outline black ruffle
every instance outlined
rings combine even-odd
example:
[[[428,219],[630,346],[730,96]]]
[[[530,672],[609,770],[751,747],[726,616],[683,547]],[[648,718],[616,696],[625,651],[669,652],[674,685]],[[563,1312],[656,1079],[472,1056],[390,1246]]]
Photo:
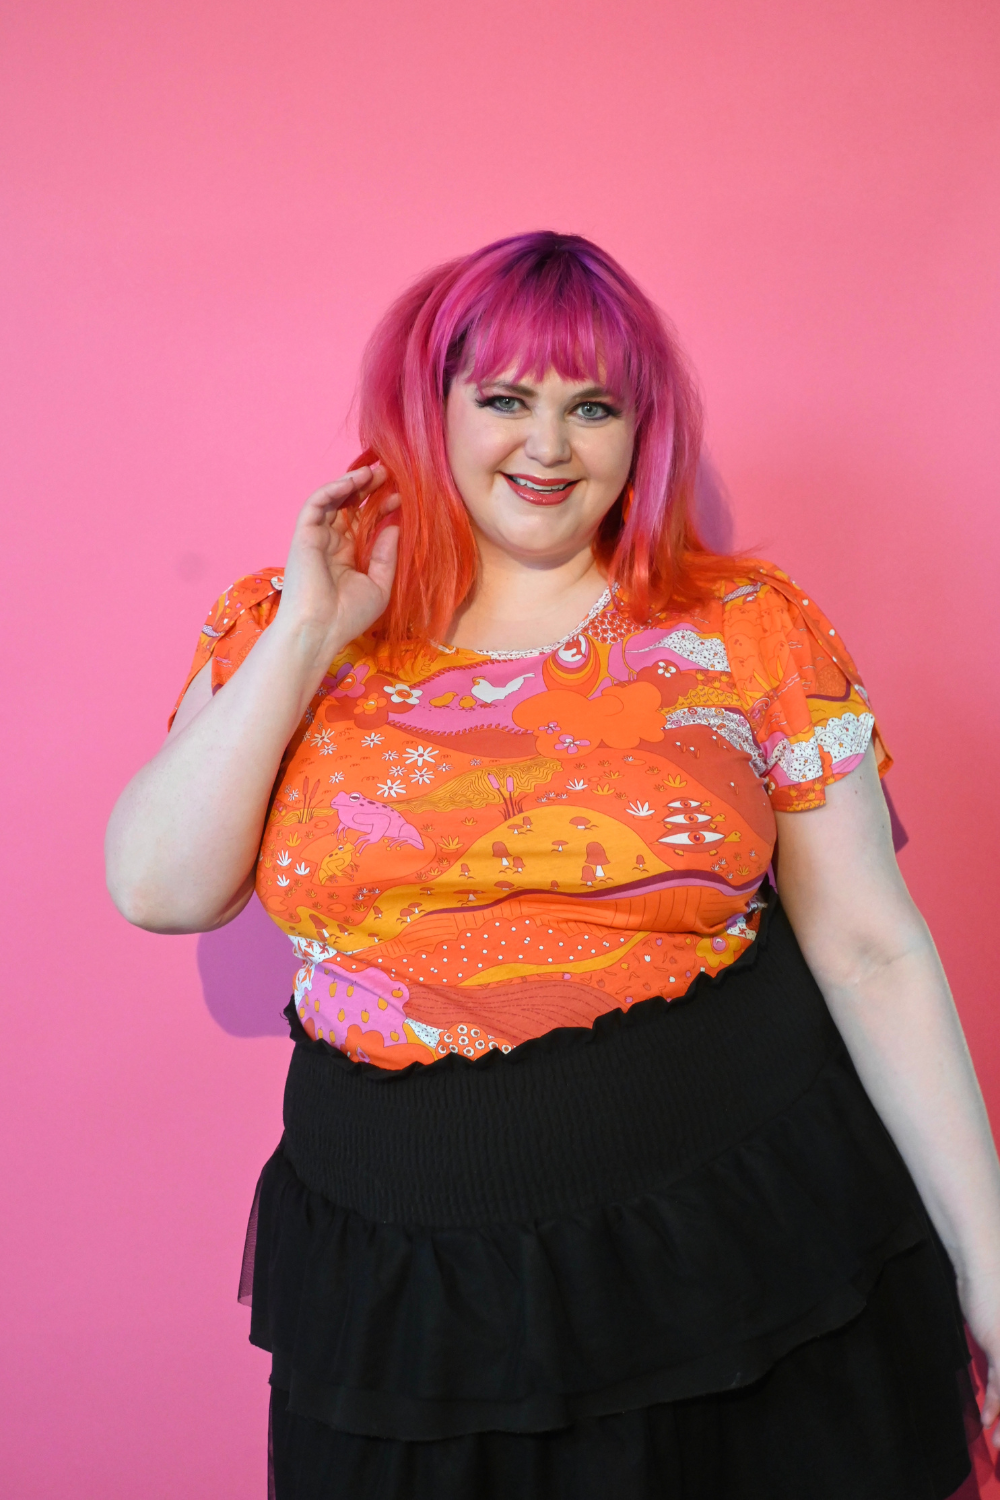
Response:
[[[859,1316],[824,1337],[797,1345],[760,1380],[749,1387],[582,1420],[564,1429],[537,1434],[477,1432],[436,1442],[407,1442],[342,1432],[291,1409],[286,1390],[272,1390],[273,1476],[276,1500],[329,1500],[333,1496],[389,1500],[649,1500],[943,1500],[961,1486],[970,1467],[962,1416],[963,1400],[973,1428],[976,1414],[971,1389],[953,1374],[951,1319],[939,1296],[941,1268],[935,1246],[926,1241],[887,1263]]]
[[[253,1298],[251,1341],[272,1352],[279,1448],[334,1454],[356,1478],[341,1493],[369,1493],[372,1463],[411,1477],[376,1491],[387,1496],[497,1494],[467,1477],[483,1463],[510,1474],[564,1452],[548,1488],[523,1470],[523,1498],[593,1493],[564,1484],[590,1443],[626,1443],[626,1466],[655,1450],[680,1463],[665,1434],[701,1401],[701,1421],[722,1422],[726,1402],[784,1390],[774,1431],[787,1424],[792,1392],[815,1347],[841,1348],[851,1401],[865,1403],[864,1371],[877,1356],[887,1370],[905,1346],[919,1349],[895,1388],[886,1375],[870,1400],[897,1404],[891,1447],[927,1390],[951,1390],[925,1423],[934,1478],[899,1495],[937,1497],[963,1443],[956,1376],[967,1358],[953,1275],[900,1156],[868,1099],[780,908],[772,901],[752,950],[716,979],[705,975],[679,1003],[657,998],[600,1018],[591,1029],[555,1031],[512,1052],[386,1073],[307,1038],[290,1012],[296,1043],[285,1097],[285,1138],[261,1174],[248,1235],[243,1287]],[[869,1491],[848,1486],[830,1494],[855,1500]],[[445,1476],[449,1463],[466,1476],[456,1488]],[[832,1400],[816,1386],[814,1406]]]
[[[888,1145],[876,1119],[858,1105],[857,1080],[842,1054],[829,1065],[810,1091],[769,1124],[663,1192],[537,1223],[444,1231],[372,1222],[335,1206],[302,1184],[279,1147],[262,1176],[257,1239],[268,1248],[267,1267],[254,1277],[252,1341],[274,1352],[275,1378],[290,1390],[295,1410],[355,1433],[427,1440],[487,1429],[534,1433],[590,1417],[752,1383],[788,1350],[855,1317],[886,1260],[926,1238],[928,1229],[905,1176],[885,1172]]]

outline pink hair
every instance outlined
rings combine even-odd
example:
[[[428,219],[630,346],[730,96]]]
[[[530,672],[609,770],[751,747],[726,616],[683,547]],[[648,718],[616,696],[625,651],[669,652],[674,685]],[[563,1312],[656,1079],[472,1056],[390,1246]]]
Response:
[[[686,602],[704,594],[709,577],[728,572],[727,559],[709,554],[698,537],[691,511],[701,435],[701,408],[694,381],[665,321],[639,287],[608,254],[583,237],[538,231],[502,240],[426,273],[391,306],[375,330],[364,354],[358,397],[359,432],[366,449],[359,462],[379,456],[391,477],[389,486],[360,507],[357,552],[363,566],[380,523],[379,499],[392,488],[401,493],[399,562],[391,599],[378,630],[388,641],[442,636],[477,579],[477,550],[467,511],[453,481],[445,451],[444,402],[452,380],[459,371],[481,384],[511,370],[515,379],[554,370],[565,379],[595,379],[635,411],[636,433],[630,480],[594,536],[593,551],[606,576],[620,586],[625,607],[640,621],[673,602]]]

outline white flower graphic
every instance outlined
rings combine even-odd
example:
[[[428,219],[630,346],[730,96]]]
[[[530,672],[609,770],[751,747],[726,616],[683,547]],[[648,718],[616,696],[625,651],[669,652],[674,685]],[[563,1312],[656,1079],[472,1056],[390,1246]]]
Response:
[[[398,760],[398,752],[391,750],[382,753],[382,760],[389,762],[394,762]]]
[[[324,744],[320,746],[319,751],[320,755],[324,756],[336,753],[337,749],[336,744]]]
[[[415,704],[422,696],[422,690],[398,683],[389,689],[389,696],[394,703],[406,703]]]
[[[283,875],[279,875],[277,878],[277,884],[281,887],[288,887],[290,883],[289,879]]]
[[[413,771],[410,777],[411,782],[422,784],[427,784],[433,780],[433,772],[428,768]]]
[[[332,729],[326,728],[326,729],[314,731],[311,735],[306,736],[307,742],[320,747],[322,752],[324,746],[335,751],[335,735]],[[328,749],[326,753],[330,753]]]
[[[652,816],[654,809],[645,801],[640,803],[636,802],[630,802],[626,811],[633,816],[640,818]]]
[[[379,794],[386,798],[394,798],[400,795],[405,795],[405,786],[402,781],[394,778],[387,778],[386,782],[378,784],[377,790]]]
[[[294,873],[301,876],[308,875],[310,867],[305,862],[301,861],[295,866]]]
[[[432,763],[438,752],[437,748],[426,747],[422,745],[406,747],[404,753],[408,764],[419,766]]]
[[[363,738],[361,742],[362,746],[369,748],[376,746],[382,743],[383,739],[383,735],[376,732],[372,732]]]
[[[574,792],[582,791],[587,788],[588,783],[584,780],[577,778],[567,783],[567,790]]]
[[[298,800],[300,796],[299,790],[295,788],[290,788],[286,787],[284,790],[285,795],[290,802]]]
[[[342,782],[344,779],[344,773],[339,771],[330,775],[328,779],[330,784],[336,784]]]
[[[444,763],[440,766],[440,770],[444,773],[449,773],[452,769],[451,764]]]
[[[291,858],[286,850],[282,850],[277,857],[277,864],[282,867],[287,867],[291,862]]]

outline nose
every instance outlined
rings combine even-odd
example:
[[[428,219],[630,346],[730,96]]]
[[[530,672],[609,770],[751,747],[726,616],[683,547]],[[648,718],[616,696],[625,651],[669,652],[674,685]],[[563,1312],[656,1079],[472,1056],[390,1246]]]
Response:
[[[560,413],[555,411],[538,410],[534,415],[530,430],[524,442],[525,456],[544,467],[552,467],[569,462],[572,454],[568,431]]]

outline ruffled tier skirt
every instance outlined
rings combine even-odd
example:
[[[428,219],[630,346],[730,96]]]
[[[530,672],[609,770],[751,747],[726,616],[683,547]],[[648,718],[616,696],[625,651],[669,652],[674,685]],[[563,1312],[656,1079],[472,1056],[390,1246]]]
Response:
[[[248,1234],[242,1294],[252,1300],[251,1341],[272,1352],[272,1492],[278,1500],[509,1500],[876,1500],[945,1500],[967,1476],[968,1358],[951,1269],[900,1157],[866,1096],[783,914],[773,899],[753,949],[716,979],[704,975],[681,1001],[651,1000],[472,1062],[456,1055],[394,1073],[357,1063],[306,1035],[289,1007],[295,1045],[285,1096],[285,1137],[260,1177]]]

